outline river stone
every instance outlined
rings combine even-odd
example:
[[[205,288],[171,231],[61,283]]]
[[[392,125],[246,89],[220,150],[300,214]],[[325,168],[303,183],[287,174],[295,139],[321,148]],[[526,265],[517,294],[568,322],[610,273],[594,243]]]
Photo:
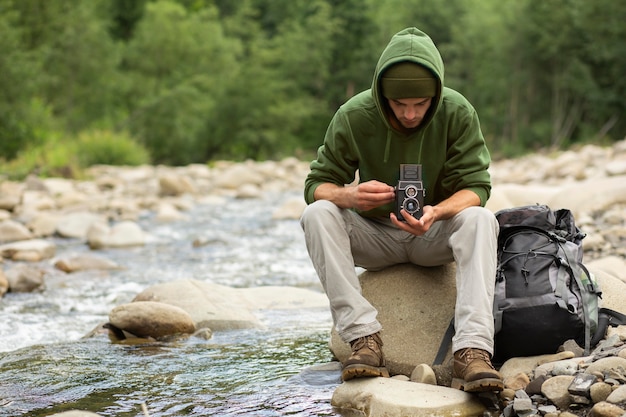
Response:
[[[32,214],[32,218],[26,222],[27,227],[31,230],[34,236],[41,237],[46,237],[54,235],[57,231],[57,227],[61,218],[61,215],[55,213],[47,212],[37,212]]]
[[[120,269],[120,266],[116,263],[108,259],[96,255],[86,254],[82,254],[74,256],[62,258],[55,262],[54,266],[58,269],[68,273],[86,270],[111,270]]]
[[[1,222],[0,223],[0,242],[11,242],[32,239],[33,235],[29,229],[21,223],[11,220],[6,220]]]
[[[111,227],[105,224],[100,222],[92,224],[87,233],[87,241],[91,249],[112,248],[116,248],[136,246],[141,246],[145,244],[146,238],[145,233],[138,224],[132,221],[123,221]]]
[[[47,417],[100,417],[100,415],[98,414],[87,411],[77,410],[70,410],[72,411],[67,411],[50,415]]]
[[[190,334],[194,332],[196,328],[191,316],[181,308],[165,303],[150,301],[140,301],[116,306],[109,314],[109,320],[112,325],[120,329],[131,333],[140,337],[151,337],[158,339],[167,336],[179,334]]]
[[[605,402],[601,402],[594,405],[588,414],[588,417],[624,417],[624,414],[626,414],[626,410],[616,405]]]
[[[422,267],[410,264],[396,265],[377,272],[365,271],[359,275],[363,294],[378,311],[378,319],[384,328],[381,334],[384,345],[384,351],[388,369],[391,374],[401,374],[409,376],[418,364],[432,364],[434,360],[445,332],[453,316],[456,295],[455,274],[455,264],[451,263],[440,267]],[[330,349],[338,360],[343,361],[351,354],[349,344],[342,342],[334,328],[331,332]],[[450,348],[447,357],[451,357]]]
[[[285,201],[273,211],[272,215],[272,219],[278,220],[287,219],[291,219],[296,220],[300,218],[305,207],[306,207],[306,203],[302,197],[294,197]]]
[[[196,188],[191,179],[186,176],[173,173],[164,173],[159,176],[159,194],[163,196],[178,196],[187,193],[191,194],[196,193]]]
[[[58,220],[57,229],[58,234],[63,237],[70,238],[85,239],[89,229],[95,222],[103,222],[104,218],[100,215],[89,212],[74,212],[63,216]]]
[[[572,402],[568,389],[574,378],[573,376],[564,375],[560,375],[548,379],[541,385],[541,393],[560,409],[567,409]]]
[[[0,245],[0,256],[11,259],[15,261],[26,261],[35,262],[50,258],[55,255],[56,248],[53,243],[42,239],[32,239]]]
[[[476,396],[455,389],[434,385],[396,380],[392,378],[362,378],[352,380],[337,387],[332,396],[331,403],[336,408],[358,410],[366,417],[409,416],[414,417],[439,416],[449,416],[466,417],[483,415],[485,407]]]
[[[30,266],[27,264],[17,264],[5,272],[7,280],[9,284],[9,288],[11,292],[20,293],[26,293],[41,290],[44,286],[44,272],[40,269]]]
[[[0,271],[0,298],[8,291],[9,287],[9,283],[3,270],[1,268]]]
[[[156,301],[176,306],[186,311],[192,318],[197,328],[209,328],[214,331],[253,328],[258,328],[262,327],[258,318],[252,314],[247,303],[236,289],[225,286],[192,279],[182,279],[152,286],[138,294],[132,301]]]
[[[615,404],[624,403],[626,402],[626,385],[621,385],[614,390],[613,390],[606,400],[607,402]]]
[[[289,309],[320,308],[328,308],[329,304],[328,299],[323,292],[294,287],[270,286],[262,286],[260,287],[253,287],[236,289],[235,291],[241,296],[241,300],[245,302],[250,310]]]
[[[605,178],[595,178],[591,180],[573,183],[572,185],[565,186],[548,201],[548,205],[552,207],[567,207],[577,216],[588,212],[602,210],[621,203],[626,203],[626,176],[623,175]],[[585,189],[585,193],[580,191]]]

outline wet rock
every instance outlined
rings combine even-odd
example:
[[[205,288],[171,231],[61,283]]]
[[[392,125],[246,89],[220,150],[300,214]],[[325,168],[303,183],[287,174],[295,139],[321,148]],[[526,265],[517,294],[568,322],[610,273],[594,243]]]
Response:
[[[360,411],[366,417],[401,416],[413,416],[452,415],[460,417],[482,415],[485,407],[476,396],[451,388],[411,382],[399,381],[389,378],[365,378],[361,379],[355,379],[340,385],[334,392],[330,403],[335,407]]]
[[[9,289],[9,281],[8,281],[4,272],[1,268],[0,271],[0,299]]]
[[[92,412],[79,410],[69,410],[71,411],[67,411],[50,415],[47,417],[98,417],[101,415]]]
[[[46,240],[40,239],[30,239],[32,240],[27,240],[0,245],[0,256],[16,261],[26,261],[35,262],[50,258],[55,255],[56,247],[54,244]]]
[[[5,271],[6,278],[8,282],[10,291],[24,293],[42,290],[44,287],[44,273],[41,269],[24,264],[18,264]]]
[[[118,264],[108,259],[96,255],[88,254],[81,254],[73,256],[61,258],[54,263],[54,266],[58,269],[68,273],[87,270],[114,270],[122,268]]]
[[[141,246],[145,244],[146,238],[146,234],[137,223],[129,221],[123,221],[111,227],[105,224],[100,222],[92,224],[87,233],[87,242],[92,249],[129,247],[134,246]]]
[[[196,328],[191,316],[181,308],[168,304],[151,301],[145,301],[141,302],[133,302],[115,307],[109,314],[109,322],[117,328],[141,337],[152,337],[158,340],[163,337],[181,334],[190,334],[195,332]]]
[[[186,311],[191,317],[197,328],[209,328],[215,331],[261,327],[260,321],[250,310],[247,304],[238,294],[236,289],[216,284],[195,280],[185,279],[155,285],[148,288],[137,295],[132,301],[157,301],[178,307]]]

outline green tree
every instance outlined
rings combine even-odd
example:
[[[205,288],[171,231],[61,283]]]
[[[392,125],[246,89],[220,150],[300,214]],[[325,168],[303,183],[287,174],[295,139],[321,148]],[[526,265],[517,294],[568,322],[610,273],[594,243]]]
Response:
[[[37,54],[25,47],[23,40],[24,32],[20,24],[20,14],[15,9],[12,1],[2,0],[0,4],[0,159],[12,159],[23,149],[30,145],[35,145],[43,141],[45,131],[51,128],[53,124],[49,109],[41,99],[37,98],[36,93],[40,78],[42,63]]]
[[[204,161],[213,138],[207,137],[206,120],[210,119],[217,103],[224,99],[224,89],[239,72],[238,64],[235,58],[240,50],[239,43],[224,37],[216,10],[212,7],[193,13],[188,12],[179,4],[167,1],[159,1],[147,5],[144,17],[137,26],[134,36],[128,44],[124,59],[132,87],[127,97],[130,115],[124,123],[148,148],[155,162],[177,164]]]

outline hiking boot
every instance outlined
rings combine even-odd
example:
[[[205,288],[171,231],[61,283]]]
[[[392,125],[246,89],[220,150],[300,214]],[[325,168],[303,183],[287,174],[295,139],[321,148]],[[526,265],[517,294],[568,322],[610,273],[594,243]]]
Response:
[[[382,349],[383,343],[378,332],[374,334],[356,339],[350,342],[352,352],[349,358],[343,363],[342,380],[347,381],[354,378],[365,377],[389,377],[389,373],[385,366],[385,361]]]
[[[501,375],[496,371],[491,362],[489,352],[480,349],[470,348],[465,348],[454,353],[453,375],[452,388],[459,389],[468,392],[499,391],[503,391],[504,385]]]

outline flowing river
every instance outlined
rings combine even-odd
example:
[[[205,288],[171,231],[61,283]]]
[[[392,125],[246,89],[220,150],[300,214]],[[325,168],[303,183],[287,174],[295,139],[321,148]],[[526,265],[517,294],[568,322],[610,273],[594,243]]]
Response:
[[[47,416],[69,410],[87,410],[103,416],[332,416],[345,415],[330,405],[331,396],[339,381],[338,372],[312,372],[310,367],[332,361],[327,341],[332,323],[327,308],[259,312],[264,329],[216,332],[210,340],[195,338],[177,342],[134,345],[114,344],[105,336],[82,338],[100,324],[107,321],[110,310],[118,305],[130,302],[137,293],[154,284],[188,278],[237,287],[251,287],[268,285],[293,286],[322,291],[306,251],[302,231],[297,220],[272,220],[272,213],[281,199],[301,194],[285,193],[252,200],[230,200],[218,205],[198,205],[186,213],[188,220],[164,224],[156,222],[151,213],[142,215],[138,222],[151,238],[144,247],[100,250],[96,253],[120,264],[124,269],[117,271],[85,271],[68,274],[53,268],[54,259],[36,264],[45,270],[45,291],[35,293],[7,293],[0,301],[0,416]],[[55,238],[57,257],[91,251],[87,245],[79,240]],[[205,242],[201,247],[192,244],[195,239]],[[4,269],[12,265],[5,261]]]

